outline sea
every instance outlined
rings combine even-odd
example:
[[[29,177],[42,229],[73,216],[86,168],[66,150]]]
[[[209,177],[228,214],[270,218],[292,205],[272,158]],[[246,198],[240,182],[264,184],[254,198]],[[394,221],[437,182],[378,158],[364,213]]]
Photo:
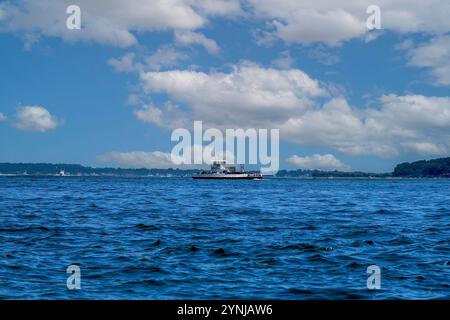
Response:
[[[189,178],[65,177],[0,177],[0,299],[450,299],[450,179],[265,179],[258,181],[193,180]]]

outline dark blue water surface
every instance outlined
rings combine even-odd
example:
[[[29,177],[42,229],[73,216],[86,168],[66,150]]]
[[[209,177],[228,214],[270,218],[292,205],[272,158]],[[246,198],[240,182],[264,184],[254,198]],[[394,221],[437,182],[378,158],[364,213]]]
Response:
[[[196,181],[186,178],[25,177],[0,177],[0,298],[88,299],[204,299],[265,298],[288,299],[335,299],[450,298],[450,180],[324,180],[268,179],[260,181]],[[81,290],[68,290],[66,267],[75,263],[81,267]],[[367,290],[367,266],[376,264],[381,268],[381,290]]]

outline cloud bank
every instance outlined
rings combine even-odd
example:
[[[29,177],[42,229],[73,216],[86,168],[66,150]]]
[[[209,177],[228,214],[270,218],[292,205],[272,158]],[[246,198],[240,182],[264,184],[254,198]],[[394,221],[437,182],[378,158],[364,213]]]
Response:
[[[271,39],[277,38],[289,43],[309,44],[314,43],[324,43],[330,46],[337,46],[352,39],[362,38],[367,34],[366,21],[369,16],[366,12],[367,6],[375,4],[381,8],[382,29],[400,34],[421,33],[436,35],[441,35],[450,31],[450,19],[447,18],[450,11],[450,2],[443,0],[432,0],[411,2],[407,0],[380,0],[375,3],[371,0],[354,1],[350,0],[316,0],[312,1],[280,0],[249,0],[255,15],[270,22],[268,31],[262,33],[262,36]]]
[[[164,30],[175,31],[177,41],[202,45],[212,52],[216,52],[217,46],[214,41],[195,31],[204,27],[215,17],[229,18],[244,17],[251,20],[260,21],[269,26],[262,34],[266,37],[292,43],[310,44],[319,42],[332,46],[336,46],[352,39],[365,37],[368,32],[365,23],[368,16],[366,12],[367,6],[375,4],[380,7],[382,15],[382,28],[399,34],[418,33],[433,35],[442,35],[450,31],[450,20],[447,15],[450,10],[450,3],[446,0],[411,1],[407,0],[380,0],[375,3],[371,0],[316,0],[312,1],[280,0],[101,0],[94,1],[86,0],[76,1],[82,10],[83,32],[70,32],[65,26],[67,6],[73,4],[71,0],[19,0],[13,3],[7,2],[0,6],[0,18],[7,30],[41,34],[46,36],[59,37],[69,41],[86,40],[123,47],[138,44],[137,33]]]
[[[164,30],[192,31],[203,27],[207,24],[210,17],[222,16],[226,17],[240,15],[241,9],[239,1],[235,0],[216,0],[212,1],[192,0],[80,0],[75,3],[81,8],[82,30],[74,32],[66,28],[66,8],[74,3],[69,0],[20,0],[13,3],[7,2],[0,7],[0,21],[4,21],[3,25],[6,30],[38,34],[53,37],[58,37],[70,42],[82,40],[121,47],[127,47],[139,43],[135,33],[150,32]],[[214,50],[212,42],[200,34],[192,34],[193,42],[202,44]]]
[[[248,127],[265,128],[279,128],[282,139],[301,145],[330,147],[342,153],[350,155],[373,155],[381,157],[394,157],[403,152],[424,155],[444,155],[450,151],[450,138],[448,130],[450,123],[450,97],[431,97],[413,94],[403,95],[390,94],[379,97],[376,106],[351,106],[343,96],[334,94],[327,86],[312,78],[300,69],[282,69],[264,68],[255,64],[246,62],[232,67],[230,72],[213,72],[207,73],[188,70],[175,70],[160,72],[141,72],[141,83],[146,94],[164,93],[169,99],[165,107],[146,106],[134,112],[139,119],[163,127],[176,127],[183,124],[173,119],[182,119],[188,123],[201,118],[207,125],[222,128]],[[183,110],[173,106],[177,104],[185,106]]]

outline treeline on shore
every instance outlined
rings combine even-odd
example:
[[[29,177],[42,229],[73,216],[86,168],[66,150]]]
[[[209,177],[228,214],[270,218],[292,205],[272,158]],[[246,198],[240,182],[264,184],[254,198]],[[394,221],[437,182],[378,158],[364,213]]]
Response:
[[[38,163],[0,163],[0,174],[27,175],[58,175],[63,170],[68,175],[97,176],[95,175],[106,176],[187,176],[198,172],[198,170],[185,170],[169,168],[170,169],[149,169],[143,168],[137,169],[115,168],[97,168],[79,165],[80,164],[60,164]]]
[[[450,178],[450,157],[446,157],[448,158],[444,158],[429,160],[423,160],[410,163],[404,163],[398,164],[395,168],[393,172],[393,177],[439,177]]]
[[[181,169],[177,168],[161,169],[148,169],[144,168],[138,169],[112,168],[97,168],[73,164],[28,163],[0,163],[0,174],[5,175],[58,175],[62,169],[67,175],[96,176],[180,176],[178,177],[190,176],[199,172],[201,170],[193,169]],[[279,170],[275,177],[299,177],[324,178],[328,177],[345,178],[387,178],[391,177],[408,178],[431,178],[435,177],[446,178],[450,178],[450,157],[444,158],[429,160],[423,160],[410,163],[402,163],[397,165],[392,173],[369,173],[356,171],[350,172],[335,171],[305,170],[300,169],[294,170]]]

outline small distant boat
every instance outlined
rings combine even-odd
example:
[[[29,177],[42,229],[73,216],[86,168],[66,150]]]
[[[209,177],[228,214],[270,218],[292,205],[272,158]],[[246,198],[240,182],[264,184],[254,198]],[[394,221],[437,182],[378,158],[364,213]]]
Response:
[[[61,172],[58,173],[58,176],[66,176],[65,172],[63,169],[59,171]]]
[[[203,171],[198,174],[192,176],[193,179],[218,179],[241,180],[258,180],[262,179],[262,174],[259,172],[248,172],[244,171],[243,165],[241,165],[241,171],[236,171],[236,166],[226,166],[226,161],[222,160],[217,160],[212,163],[210,171]]]

